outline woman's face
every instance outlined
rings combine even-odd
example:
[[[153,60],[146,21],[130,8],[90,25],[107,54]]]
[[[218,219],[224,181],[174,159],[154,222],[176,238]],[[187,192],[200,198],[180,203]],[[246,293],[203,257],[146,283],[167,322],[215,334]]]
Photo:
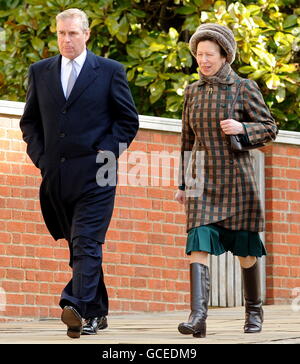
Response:
[[[215,75],[226,61],[225,57],[221,55],[221,49],[219,45],[211,41],[207,40],[205,41],[200,41],[197,46],[197,57],[196,57],[201,73],[206,76],[211,76]]]

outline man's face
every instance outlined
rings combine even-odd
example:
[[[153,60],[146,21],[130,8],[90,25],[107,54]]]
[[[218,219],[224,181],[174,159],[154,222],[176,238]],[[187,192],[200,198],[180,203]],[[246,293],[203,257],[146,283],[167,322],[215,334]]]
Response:
[[[73,17],[75,18],[67,18],[63,20],[59,20],[57,24],[57,29],[58,45],[61,55],[69,59],[74,59],[82,53],[86,47],[86,43],[89,38],[90,34],[90,30],[84,31],[82,27],[80,18]]]

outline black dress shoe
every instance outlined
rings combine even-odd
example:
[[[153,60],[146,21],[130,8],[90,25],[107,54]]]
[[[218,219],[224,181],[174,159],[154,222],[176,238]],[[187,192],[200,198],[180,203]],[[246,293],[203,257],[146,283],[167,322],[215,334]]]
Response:
[[[65,306],[63,309],[61,317],[62,322],[67,325],[67,335],[71,338],[79,338],[82,330],[82,320],[81,316],[74,307],[70,306]]]
[[[107,320],[108,319],[104,316],[100,317],[98,317],[90,318],[86,320],[82,330],[82,335],[96,335],[98,330],[100,330],[104,329],[108,327]]]

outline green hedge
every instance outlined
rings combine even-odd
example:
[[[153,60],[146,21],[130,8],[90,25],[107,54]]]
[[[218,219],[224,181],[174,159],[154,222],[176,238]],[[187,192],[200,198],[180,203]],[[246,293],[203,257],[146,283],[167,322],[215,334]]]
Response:
[[[296,130],[300,131],[300,89],[299,60],[300,38],[300,8],[296,8],[297,0],[219,1],[197,0],[164,0],[160,1],[138,0],[84,0],[80,1],[64,0],[4,0],[0,0],[0,79],[0,99],[25,101],[27,71],[30,64],[43,58],[55,55],[58,51],[56,43],[55,24],[55,17],[58,12],[71,7],[77,7],[87,12],[89,17],[92,31],[88,47],[97,54],[118,60],[125,65],[130,84],[139,113],[166,117],[181,118],[184,87],[198,78],[197,66],[188,49],[188,40],[199,24],[205,22],[217,22],[230,27],[234,32],[238,45],[238,53],[233,68],[242,75],[254,79],[259,83],[266,101],[279,124],[281,129]]]

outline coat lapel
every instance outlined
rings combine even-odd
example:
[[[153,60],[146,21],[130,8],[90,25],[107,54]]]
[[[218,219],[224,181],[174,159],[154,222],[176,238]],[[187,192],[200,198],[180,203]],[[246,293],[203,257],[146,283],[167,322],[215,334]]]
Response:
[[[49,90],[60,106],[69,107],[81,94],[97,76],[96,69],[99,67],[96,61],[96,58],[92,52],[88,51],[86,59],[79,75],[76,81],[68,100],[66,100],[63,90],[61,82],[61,55],[55,56],[48,66],[48,72],[43,75],[44,80]]]
[[[98,67],[96,60],[96,58],[92,52],[88,51],[86,59],[79,75],[68,99],[66,102],[65,107],[69,107],[82,93],[94,80],[98,75],[96,71]]]
[[[66,101],[63,91],[62,85],[61,82],[61,57],[62,56],[58,55],[57,56],[53,58],[52,62],[49,63],[48,68],[48,72],[43,75],[44,81],[50,92],[56,100],[56,102],[60,105],[64,105]]]

